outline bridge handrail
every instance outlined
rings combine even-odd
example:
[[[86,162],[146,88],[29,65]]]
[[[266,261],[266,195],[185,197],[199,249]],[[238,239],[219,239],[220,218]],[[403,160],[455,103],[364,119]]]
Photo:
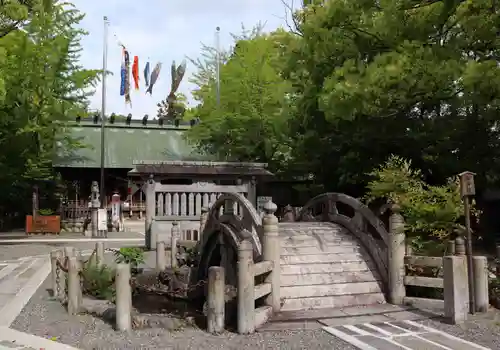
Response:
[[[234,226],[236,232],[245,232],[246,234],[250,234],[250,237],[239,237],[240,240],[250,238],[253,243],[256,256],[260,256],[262,253],[261,236],[262,232],[262,220],[249,200],[239,193],[228,192],[223,194],[210,206],[206,223],[204,227],[199,246],[200,251],[201,251],[211,236],[205,232],[209,233],[213,228],[221,223],[225,223]],[[227,202],[235,202],[241,207],[241,221],[237,222],[237,214],[231,211],[224,210],[221,216],[221,210]]]

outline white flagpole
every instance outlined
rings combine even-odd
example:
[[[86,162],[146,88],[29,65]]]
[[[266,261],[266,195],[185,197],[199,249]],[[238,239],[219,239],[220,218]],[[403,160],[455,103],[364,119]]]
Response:
[[[216,49],[216,95],[217,107],[220,107],[220,27],[217,26],[216,29],[215,39]]]
[[[101,208],[105,208],[105,201],[106,199],[105,190],[105,133],[106,93],[106,86],[107,64],[108,38],[108,24],[109,24],[107,16],[104,16],[103,19],[104,24],[103,41],[103,56],[102,79],[102,95],[101,118],[101,135],[100,174],[100,200]]]

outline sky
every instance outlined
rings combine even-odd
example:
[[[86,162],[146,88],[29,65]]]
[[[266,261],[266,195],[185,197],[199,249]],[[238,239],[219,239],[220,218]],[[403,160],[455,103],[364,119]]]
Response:
[[[86,15],[79,25],[89,33],[82,39],[82,48],[81,63],[84,68],[99,69],[103,67],[104,28],[103,16],[108,16],[108,51],[107,68],[114,74],[106,79],[106,114],[116,113],[125,115],[132,113],[134,119],[141,118],[147,113],[151,119],[156,115],[157,109],[156,104],[168,95],[171,82],[170,73],[170,65],[174,59],[178,65],[185,57],[198,58],[201,53],[201,42],[210,46],[215,46],[215,27],[220,26],[220,48],[229,48],[233,43],[230,33],[241,33],[242,24],[249,29],[255,26],[258,22],[265,23],[264,31],[269,31],[286,26],[285,18],[287,11],[281,0],[149,0],[142,2],[130,0],[72,0],[73,4]],[[135,55],[139,56],[139,73],[141,87],[139,91],[135,91],[131,80],[131,94],[132,106],[126,105],[123,96],[120,96],[120,69],[122,58],[121,42],[130,51],[131,64]],[[159,79],[154,87],[152,96],[145,94],[144,81],[142,72],[149,57],[151,71],[158,61],[163,63]],[[190,92],[196,87],[188,81],[195,68],[188,61],[187,72],[178,91],[188,96],[189,102],[193,104]],[[102,98],[102,85],[99,85],[91,99],[91,109],[101,110]]]

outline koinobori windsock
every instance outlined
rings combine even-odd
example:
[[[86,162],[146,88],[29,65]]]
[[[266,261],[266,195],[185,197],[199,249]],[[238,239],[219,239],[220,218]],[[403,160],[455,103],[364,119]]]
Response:
[[[143,73],[144,73],[145,85],[147,87],[149,86],[150,78],[150,65],[149,61],[148,61],[145,66]]]
[[[125,60],[125,51],[123,48],[122,52],[123,58],[121,64],[120,75],[121,79],[120,84],[120,96],[124,96],[125,94],[126,73]]]
[[[153,70],[152,74],[151,75],[151,80],[148,88],[146,92],[147,93],[148,91],[151,95],[152,93],[153,87],[157,80],[159,76],[161,69],[162,63],[158,62]]]
[[[132,76],[134,80],[134,84],[135,90],[139,90],[139,60],[138,56],[134,56],[134,58],[132,68]]]

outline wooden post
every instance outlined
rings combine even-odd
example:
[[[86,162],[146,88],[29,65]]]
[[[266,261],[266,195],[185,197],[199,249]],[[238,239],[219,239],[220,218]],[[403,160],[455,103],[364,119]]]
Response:
[[[69,315],[75,315],[79,313],[82,298],[82,294],[79,274],[80,270],[80,264],[76,256],[72,256],[68,258],[68,303],[67,307]]]
[[[223,332],[225,327],[225,272],[223,267],[215,266],[210,266],[208,273],[208,298],[207,302],[208,306],[207,315],[207,327],[209,333],[216,334]]]
[[[179,225],[177,221],[173,221],[175,222],[172,222],[171,237],[171,267],[173,268],[177,267],[177,242],[179,235],[180,237],[180,232]]]
[[[237,290],[238,295],[237,299],[238,305],[237,309],[238,311],[237,329],[239,334],[252,334],[255,330],[255,300],[254,296],[255,284],[253,256],[253,244],[248,240],[244,240],[239,244],[238,251],[238,261],[237,265],[238,273],[238,285]]]
[[[271,294],[268,295],[265,300],[266,305],[271,306],[274,312],[279,312],[280,308],[280,286],[281,272],[280,267],[281,247],[278,229],[278,219],[274,214],[277,209],[277,205],[270,201],[264,204],[264,208],[265,214],[263,218],[263,260],[273,262],[273,270],[266,276],[265,281],[267,283],[271,283]]]
[[[51,263],[51,276],[53,295],[51,295],[55,298],[60,298],[64,291],[60,289],[60,282],[61,276],[60,276],[63,272],[58,270],[57,262],[61,259],[63,255],[61,251],[59,250],[55,250],[50,253]]]
[[[117,265],[116,270],[115,286],[116,290],[116,329],[122,331],[127,331],[131,329],[132,325],[131,315],[132,297],[132,293],[130,283],[131,273],[129,264],[121,263]]]
[[[161,272],[165,270],[166,266],[165,244],[163,241],[162,241],[157,241],[156,244],[156,270],[157,272]]]
[[[484,312],[488,311],[489,304],[488,277],[489,272],[488,267],[487,258],[484,256],[473,256],[473,270],[475,289],[474,288],[475,296],[475,312]]]
[[[145,240],[146,246],[148,250],[152,250],[153,246],[155,248],[156,232],[152,232],[153,220],[156,213],[155,183],[153,175],[150,176],[147,182],[146,195],[146,207],[145,230]]]
[[[391,242],[389,249],[389,295],[390,303],[397,305],[402,305],[406,292],[404,283],[405,271],[404,256],[405,258],[405,243],[404,220],[400,212],[400,207],[397,205],[393,205],[391,209],[392,211],[389,221],[389,231]]]

